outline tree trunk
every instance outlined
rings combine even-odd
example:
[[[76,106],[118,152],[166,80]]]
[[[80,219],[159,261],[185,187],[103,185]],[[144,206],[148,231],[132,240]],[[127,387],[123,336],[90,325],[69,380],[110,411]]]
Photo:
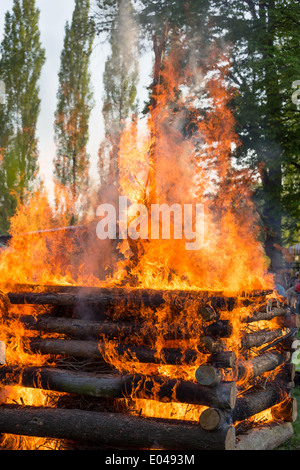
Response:
[[[233,427],[229,426],[219,432],[213,433],[205,431],[197,424],[186,423],[181,421],[143,418],[121,414],[95,412],[70,409],[38,408],[22,407],[22,409],[11,406],[6,406],[0,408],[0,433],[12,434],[95,443],[101,446],[108,446],[116,448],[137,449],[143,449],[160,448],[168,450],[233,450],[235,443],[235,431]]]

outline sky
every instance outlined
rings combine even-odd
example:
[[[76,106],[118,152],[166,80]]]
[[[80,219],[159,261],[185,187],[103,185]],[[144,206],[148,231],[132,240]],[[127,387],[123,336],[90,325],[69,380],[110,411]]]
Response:
[[[38,123],[38,130],[40,161],[40,174],[50,192],[52,188],[53,166],[53,160],[55,153],[54,133],[53,129],[54,117],[57,102],[56,97],[58,86],[58,73],[60,65],[60,57],[64,39],[64,30],[66,21],[71,21],[75,0],[36,0],[36,4],[40,11],[40,20],[41,42],[46,51],[46,62],[43,68],[40,83],[41,110]],[[109,49],[107,45],[103,44],[96,38],[91,59],[92,89],[93,89],[95,106],[91,114],[88,151],[90,155],[91,165],[91,174],[93,178],[97,178],[97,154],[100,143],[104,136],[103,130],[102,107],[102,78],[105,62]],[[11,11],[13,4],[13,0],[0,0],[0,41],[2,40],[5,15],[6,11]]]

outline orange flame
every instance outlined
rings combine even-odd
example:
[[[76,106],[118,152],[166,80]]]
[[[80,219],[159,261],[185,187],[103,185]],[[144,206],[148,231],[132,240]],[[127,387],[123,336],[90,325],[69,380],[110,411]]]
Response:
[[[205,208],[205,230],[204,245],[200,251],[187,251],[184,240],[170,239],[123,240],[119,245],[119,259],[114,274],[102,277],[90,267],[101,261],[101,265],[107,261],[105,254],[107,246],[89,238],[90,244],[82,237],[71,236],[71,232],[57,230],[69,224],[67,194],[57,200],[66,202],[54,209],[50,206],[47,195],[41,189],[31,196],[29,203],[19,206],[11,222],[12,241],[0,254],[0,275],[3,293],[25,284],[45,285],[134,286],[156,289],[221,292],[225,295],[238,295],[243,291],[273,288],[272,276],[266,274],[267,261],[258,237],[258,222],[251,198],[252,175],[249,171],[237,169],[232,162],[232,150],[240,144],[234,129],[235,124],[229,104],[232,94],[227,78],[230,62],[224,55],[211,74],[206,75],[201,71],[182,70],[183,50],[177,47],[165,60],[160,83],[156,88],[155,105],[151,107],[146,122],[133,121],[122,134],[119,149],[120,194],[127,196],[131,203],[143,203],[151,212],[151,204],[203,204]],[[192,365],[142,364],[133,357],[119,356],[113,343],[106,340],[104,353],[107,361],[120,371],[150,375],[161,375],[173,378],[195,381],[195,369],[207,361],[207,356],[198,351],[197,360]],[[2,323],[1,338],[8,344],[8,364],[42,364],[49,359],[25,354],[24,345],[24,332],[18,324],[18,309],[3,304],[1,310]],[[204,408],[187,406],[183,404],[167,404],[138,398],[133,400],[135,410],[147,416],[153,416],[197,420]],[[154,321],[158,332],[163,332],[167,322],[190,325],[200,323],[195,303],[188,306],[175,316],[166,307],[156,310],[155,315],[144,308],[140,308],[139,315],[147,325]],[[223,319],[230,319],[235,333],[224,342],[229,351],[239,351],[240,336],[242,332],[242,320],[249,312],[248,308],[239,306],[233,312],[224,312]],[[175,340],[176,348],[198,350],[199,336],[186,340]],[[163,348],[169,345],[160,333],[151,339],[151,346],[159,357]],[[191,91],[198,77],[207,94],[200,99]],[[44,394],[39,399],[33,398],[35,404],[44,403]],[[132,337],[130,341],[134,343],[141,339]],[[204,102],[208,109],[203,110]]]

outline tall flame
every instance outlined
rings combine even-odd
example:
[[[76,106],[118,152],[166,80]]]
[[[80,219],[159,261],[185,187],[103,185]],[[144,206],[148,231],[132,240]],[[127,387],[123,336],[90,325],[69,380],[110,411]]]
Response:
[[[251,197],[251,188],[254,182],[250,171],[233,166],[232,152],[239,144],[235,129],[235,123],[230,107],[232,92],[227,79],[230,62],[224,54],[208,75],[199,70],[180,67],[184,60],[184,48],[177,46],[165,59],[160,82],[156,88],[154,100],[147,119],[131,121],[122,134],[118,154],[120,195],[126,196],[132,204],[144,204],[151,214],[151,204],[205,205],[204,244],[200,251],[188,251],[185,239],[153,239],[149,236],[138,240],[126,239],[119,243],[116,268],[108,277],[98,273],[96,264],[105,265],[108,245],[97,241],[94,220],[90,225],[93,235],[73,236],[73,231],[59,230],[68,224],[68,198],[60,195],[59,200],[66,202],[53,210],[43,189],[30,196],[28,204],[20,205],[11,221],[11,242],[0,254],[0,276],[3,293],[18,289],[18,285],[33,284],[37,286],[50,285],[128,286],[170,290],[220,291],[228,294],[274,287],[272,277],[266,274],[267,261],[259,239],[258,219]],[[193,380],[198,366],[206,362],[206,356],[199,353],[197,360],[190,365],[140,364],[116,353],[115,344],[106,340],[105,359],[119,370]],[[19,309],[6,305],[4,295],[1,299],[1,322],[0,339],[5,341],[8,347],[8,364],[43,364],[49,359],[27,354],[24,348],[24,332],[18,322]],[[197,420],[204,408],[175,404],[169,405],[147,400],[135,399],[133,408],[148,416],[176,417]],[[167,322],[194,324],[200,320],[192,303],[175,318],[168,305],[151,313],[145,307],[140,309],[139,314],[146,324],[155,321],[157,330],[163,332]],[[175,346],[184,350],[198,346],[196,338],[167,343],[161,333],[152,340],[151,346],[159,353],[164,346]],[[236,318],[229,318],[237,324],[234,329],[239,335],[241,319],[248,313],[246,308],[235,310]],[[41,392],[41,397],[33,396],[34,404],[45,404],[48,398]],[[229,349],[233,350],[236,338],[227,340]],[[197,95],[195,89],[200,86],[204,96]],[[41,309],[36,308],[34,314],[39,315]],[[129,220],[137,216],[129,213]]]

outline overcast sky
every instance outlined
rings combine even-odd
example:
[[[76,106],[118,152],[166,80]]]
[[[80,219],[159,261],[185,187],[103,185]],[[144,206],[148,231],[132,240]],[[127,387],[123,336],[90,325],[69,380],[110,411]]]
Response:
[[[43,68],[40,83],[41,111],[38,126],[38,131],[40,155],[40,166],[41,174],[48,187],[51,189],[51,185],[53,169],[53,159],[55,152],[53,125],[56,106],[56,96],[58,85],[58,73],[60,65],[60,56],[63,45],[65,24],[67,20],[71,21],[74,5],[74,0],[36,0],[36,4],[40,11],[40,25],[42,46],[46,49],[46,62]],[[91,62],[92,79],[92,83],[94,94],[95,107],[92,113],[90,125],[90,140],[88,149],[90,154],[93,167],[96,168],[96,161],[99,144],[103,136],[103,125],[101,109],[102,107],[102,79],[103,69],[106,58],[107,48],[96,41]],[[3,37],[3,32],[4,20],[6,11],[11,11],[14,0],[0,0],[0,42]],[[91,174],[96,175],[95,170]]]

